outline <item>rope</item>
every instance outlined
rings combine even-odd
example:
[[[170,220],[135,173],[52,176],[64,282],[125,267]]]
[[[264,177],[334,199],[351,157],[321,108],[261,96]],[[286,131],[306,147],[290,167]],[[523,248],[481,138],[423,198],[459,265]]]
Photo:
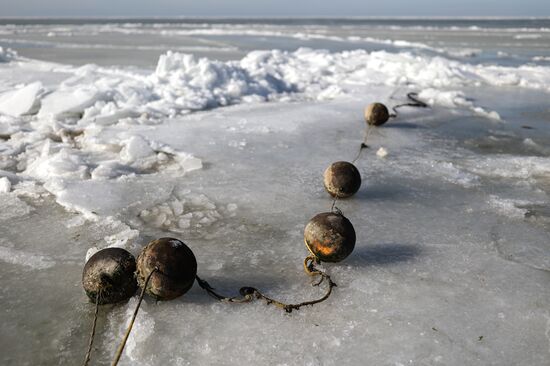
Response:
[[[369,137],[372,130],[372,125],[368,125],[367,129],[365,131],[364,137],[363,141],[360,146],[357,154],[353,160],[352,159],[352,164],[354,164],[360,157],[363,150],[364,149],[369,147],[367,144],[368,137]]]
[[[398,113],[397,109],[403,107],[407,106],[414,107],[426,108],[430,107],[424,102],[419,99],[418,98],[418,93],[414,92],[410,92],[407,94],[407,98],[413,102],[411,102],[405,103],[394,106],[392,109],[394,113],[390,114],[389,118],[393,118],[397,117]]]
[[[318,275],[322,277],[320,279],[318,282],[314,283],[313,282],[313,286],[318,286],[326,279],[323,275],[324,273],[316,269],[313,265],[314,263],[318,263],[319,262],[317,257],[313,254],[310,255],[304,259],[304,263],[303,264],[305,272],[310,276],[314,276]],[[308,248],[309,250],[309,245]]]
[[[295,304],[287,304],[269,297],[253,287],[244,287],[240,288],[239,292],[242,297],[229,297],[218,294],[207,282],[199,278],[198,276],[196,277],[200,287],[216,299],[223,302],[238,303],[244,303],[253,301],[255,298],[265,300],[268,305],[272,304],[290,313],[294,310],[298,310],[302,307],[307,306],[311,306],[324,301],[328,299],[332,293],[333,287],[337,286],[331,279],[329,275],[315,268],[314,264],[319,262],[312,254],[304,260],[304,268],[307,274],[311,276],[321,276],[321,278],[318,282],[313,284],[313,286],[319,286],[325,279],[329,284],[326,294],[318,299],[303,302]]]
[[[330,212],[336,213],[338,214],[342,214],[342,212],[336,205],[338,199],[338,195],[335,195],[333,198],[331,207]]]
[[[97,321],[98,317],[99,303],[102,290],[100,289],[96,297],[95,311],[94,316],[92,328],[90,336],[88,349],[86,355],[83,365],[83,366],[87,366],[90,360],[96,328]]]
[[[235,297],[229,297],[221,295],[215,291],[215,289],[206,281],[202,279],[196,274],[196,279],[200,287],[206,291],[210,295],[219,301],[223,302],[236,303],[244,303],[252,301],[254,299],[250,296],[244,296],[243,298]]]
[[[143,299],[149,282],[152,276],[155,272],[159,270],[156,266],[150,273],[146,279],[144,286],[140,295],[138,303],[135,309],[131,320],[127,330],[121,343],[118,348],[111,366],[116,366],[120,360],[123,350],[131,332],[133,326]]]

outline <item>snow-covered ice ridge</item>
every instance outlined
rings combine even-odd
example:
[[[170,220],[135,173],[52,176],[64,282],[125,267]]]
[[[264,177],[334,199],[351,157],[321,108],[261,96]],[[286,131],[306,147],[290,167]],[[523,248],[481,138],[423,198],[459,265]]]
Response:
[[[516,86],[550,90],[550,66],[528,66],[512,67],[463,64],[440,57],[418,56],[406,52],[398,53],[356,51],[335,53],[319,50],[301,49],[295,52],[271,51],[254,51],[239,61],[222,62],[190,55],[170,52],[160,57],[156,70],[153,74],[145,75],[119,69],[105,68],[89,65],[74,69],[52,65],[35,65],[35,70],[48,68],[54,73],[68,73],[72,76],[55,85],[49,85],[42,91],[34,84],[4,85],[0,101],[0,111],[6,114],[16,116],[32,113],[32,108],[40,101],[39,117],[57,119],[81,116],[81,125],[91,119],[100,123],[116,121],[127,115],[146,113],[157,115],[175,114],[193,110],[198,110],[242,102],[256,102],[274,99],[303,98],[325,99],[352,92],[355,85],[381,85],[423,88],[454,88],[472,85]],[[7,50],[0,54],[5,61],[13,58],[12,53]]]
[[[304,98],[325,99],[352,92],[355,85],[375,85],[404,86],[418,88],[455,88],[472,85],[516,86],[546,90],[550,90],[550,67],[526,65],[518,67],[510,67],[491,65],[470,65],[440,57],[420,56],[405,52],[398,53],[355,51],[336,53],[321,50],[301,49],[295,52],[271,51],[254,51],[239,61],[222,62],[185,54],[168,52],[160,57],[156,70],[153,74],[145,75],[118,69],[103,68],[92,65],[76,68],[50,66],[50,71],[69,73],[73,75],[56,85],[49,85],[45,89],[48,95],[41,99],[36,84],[3,87],[12,91],[1,96],[0,109],[5,114],[18,116],[32,112],[31,107],[40,101],[39,117],[52,117],[56,119],[82,115],[80,124],[92,119],[101,123],[118,120],[127,113],[175,114],[191,110],[198,110],[242,102],[254,102],[285,98]],[[8,50],[1,54],[6,61],[14,57]],[[42,65],[35,68],[43,68],[48,66]]]

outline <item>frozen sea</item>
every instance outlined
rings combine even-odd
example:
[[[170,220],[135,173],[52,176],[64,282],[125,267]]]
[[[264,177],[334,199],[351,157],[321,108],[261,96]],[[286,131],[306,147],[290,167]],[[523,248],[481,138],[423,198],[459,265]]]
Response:
[[[313,287],[302,269],[304,225],[316,214],[330,210],[332,201],[322,187],[322,172],[331,162],[354,159],[364,135],[363,107],[376,100],[391,106],[407,102],[406,93],[415,92],[430,108],[401,108],[396,119],[370,131],[368,145],[356,163],[364,182],[358,194],[336,204],[356,227],[356,250],[342,263],[322,265],[338,285],[329,301],[288,314],[264,303],[230,304],[217,302],[195,285],[185,296],[165,303],[146,298],[119,364],[123,365],[549,365],[550,356],[550,19],[180,19],[0,19],[0,365],[78,365],[84,360],[94,309],[81,288],[81,272],[87,256],[106,246],[124,247],[136,256],[150,239],[169,235],[187,242],[197,257],[199,274],[220,291],[234,296],[242,285],[252,285],[275,298],[295,302],[320,296],[321,289]],[[138,296],[125,303],[101,307],[92,365],[109,365]]]

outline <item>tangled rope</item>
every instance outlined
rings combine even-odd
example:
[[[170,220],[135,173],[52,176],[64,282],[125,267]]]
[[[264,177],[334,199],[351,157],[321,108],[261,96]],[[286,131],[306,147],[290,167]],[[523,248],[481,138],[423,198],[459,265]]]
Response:
[[[197,276],[196,277],[199,286],[205,290],[206,292],[219,301],[234,303],[245,303],[253,301],[255,299],[263,299],[268,305],[272,304],[290,313],[294,310],[298,310],[302,307],[315,305],[328,299],[336,285],[328,274],[316,268],[315,265],[321,262],[312,254],[304,259],[304,268],[307,274],[311,276],[320,276],[320,280],[312,285],[317,286],[321,285],[324,281],[328,281],[328,287],[326,293],[321,298],[313,300],[301,302],[296,304],[288,304],[272,298],[264,294],[256,288],[247,286],[240,288],[239,292],[242,297],[228,297],[217,293],[213,287],[206,281]]]
[[[397,106],[392,107],[392,109],[394,113],[390,114],[389,118],[396,118],[398,114],[397,108],[398,109],[406,106],[413,107],[426,108],[430,107],[424,102],[419,99],[418,98],[418,93],[416,92],[410,92],[407,94],[407,98],[412,101],[411,102],[395,105]]]

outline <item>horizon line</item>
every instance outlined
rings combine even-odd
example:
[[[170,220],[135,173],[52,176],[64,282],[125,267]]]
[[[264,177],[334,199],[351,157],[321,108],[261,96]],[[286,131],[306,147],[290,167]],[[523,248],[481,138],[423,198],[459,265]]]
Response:
[[[469,15],[459,16],[436,15],[402,16],[395,15],[387,16],[383,15],[369,16],[327,16],[323,15],[293,16],[274,15],[270,16],[259,15],[241,16],[184,15],[172,16],[127,16],[123,15],[111,16],[104,16],[68,15],[66,16],[0,16],[0,20],[30,20],[34,19],[41,20],[70,19],[94,19],[98,20],[109,19],[137,19],[163,19],[167,20],[188,19],[259,19],[263,20],[270,19],[303,19],[310,20],[315,19],[338,20],[367,20],[371,19],[382,20],[404,19],[405,20],[543,20],[550,19],[550,15],[538,16],[501,16],[497,15],[483,16],[467,16]]]

